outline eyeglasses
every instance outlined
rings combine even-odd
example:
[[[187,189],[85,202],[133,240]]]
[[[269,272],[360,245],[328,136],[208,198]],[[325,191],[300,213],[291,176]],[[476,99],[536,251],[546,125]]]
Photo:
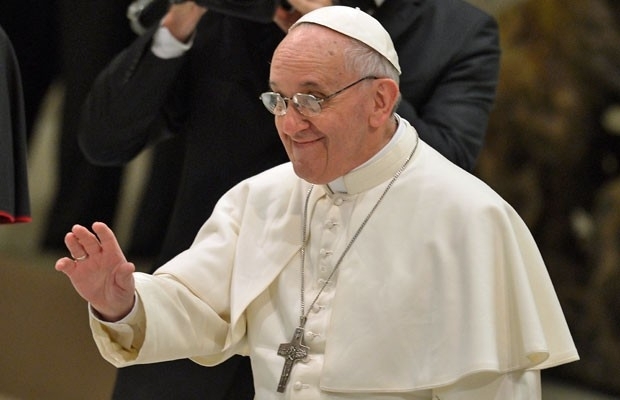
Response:
[[[291,98],[285,97],[276,92],[266,92],[261,94],[260,98],[268,111],[277,116],[284,116],[287,112],[288,104],[291,100],[297,111],[303,115],[309,117],[318,115],[321,111],[321,104],[361,82],[370,79],[379,79],[375,76],[366,76],[339,90],[325,97],[320,98],[310,94],[298,93],[294,94]]]

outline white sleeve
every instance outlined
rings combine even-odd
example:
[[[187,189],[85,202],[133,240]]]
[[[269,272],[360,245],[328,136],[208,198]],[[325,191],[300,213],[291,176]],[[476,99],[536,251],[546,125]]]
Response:
[[[146,322],[143,308],[140,297],[136,294],[134,305],[129,314],[119,321],[113,322],[108,322],[101,319],[96,311],[89,304],[90,325],[97,328],[94,333],[104,334],[113,342],[117,343],[120,347],[126,350],[138,349],[143,345],[145,334],[145,328]]]
[[[175,38],[166,27],[160,26],[153,36],[151,50],[158,58],[167,59],[179,57],[187,52],[191,48],[196,33],[194,32],[188,43],[183,43]]]
[[[504,374],[498,374],[493,372],[479,373],[462,379],[452,385],[434,389],[432,400],[535,400],[541,400],[541,382],[539,370],[522,370]]]

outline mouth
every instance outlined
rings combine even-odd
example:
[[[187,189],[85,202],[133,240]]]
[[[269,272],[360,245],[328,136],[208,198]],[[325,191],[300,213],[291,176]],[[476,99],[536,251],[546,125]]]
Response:
[[[319,149],[321,145],[320,143],[320,139],[314,139],[316,140],[297,141],[293,141],[291,147],[294,152],[299,156],[304,154],[308,155],[313,154]]]
[[[316,138],[314,139],[310,139],[298,140],[292,139],[291,141],[294,146],[305,146],[309,145],[314,144],[322,140],[321,138]]]
[[[298,147],[307,147],[317,142],[315,141],[307,141],[305,142],[295,142],[294,141],[293,146]]]

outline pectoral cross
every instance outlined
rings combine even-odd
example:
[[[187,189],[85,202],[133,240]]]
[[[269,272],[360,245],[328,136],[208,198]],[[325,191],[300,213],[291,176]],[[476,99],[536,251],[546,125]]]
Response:
[[[289,343],[280,344],[278,351],[278,355],[285,357],[285,361],[280,379],[277,390],[278,392],[283,393],[290,377],[290,373],[294,364],[299,361],[307,357],[308,353],[309,347],[304,345],[304,330],[301,326],[296,329],[292,339]]]

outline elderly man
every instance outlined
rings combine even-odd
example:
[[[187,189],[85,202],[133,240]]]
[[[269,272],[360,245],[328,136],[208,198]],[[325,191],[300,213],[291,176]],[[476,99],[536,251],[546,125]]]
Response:
[[[102,223],[93,224],[93,232],[76,225],[64,240],[73,257],[59,259],[55,267],[69,276],[77,291],[91,304],[91,328],[102,355],[116,367],[189,357],[204,365],[214,365],[235,354],[250,355],[257,399],[535,399],[540,398],[540,369],[579,359],[540,254],[526,226],[511,207],[481,181],[448,161],[424,142],[409,123],[394,113],[400,95],[398,87],[399,61],[388,33],[370,15],[352,8],[331,5],[301,17],[275,51],[270,71],[270,90],[259,97],[275,118],[275,125],[291,161],[242,182],[224,195],[190,247],[151,275],[135,273],[133,264],[127,262],[111,230]]]

